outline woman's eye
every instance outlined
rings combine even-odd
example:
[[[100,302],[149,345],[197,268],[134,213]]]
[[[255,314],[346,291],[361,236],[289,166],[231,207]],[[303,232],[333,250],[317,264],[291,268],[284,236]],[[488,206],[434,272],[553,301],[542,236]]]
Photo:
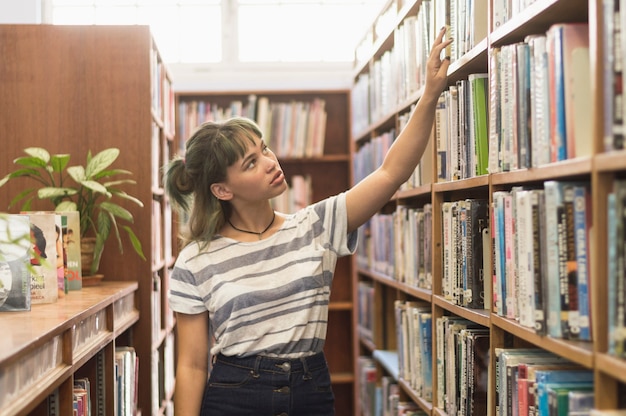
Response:
[[[266,145],[264,145],[262,151],[264,153],[268,153],[270,150],[268,146]]]
[[[256,160],[252,160],[248,163],[247,168],[247,169],[251,169],[255,167],[256,163]]]

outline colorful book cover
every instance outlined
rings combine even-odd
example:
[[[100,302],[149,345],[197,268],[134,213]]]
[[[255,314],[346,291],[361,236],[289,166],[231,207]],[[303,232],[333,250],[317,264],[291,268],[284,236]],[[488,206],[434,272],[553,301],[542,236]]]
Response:
[[[2,214],[0,218],[0,311],[25,311],[30,310],[31,303],[30,280],[30,274],[28,267],[30,260],[30,224],[27,216],[13,214]]]
[[[579,330],[579,338],[586,341],[591,340],[591,315],[589,284],[589,234],[591,218],[591,203],[589,191],[586,186],[576,185],[574,188],[574,218],[575,240],[575,247],[578,276],[578,300],[579,314],[578,318]]]
[[[53,303],[58,301],[56,259],[56,246],[55,242],[57,238],[55,222],[56,215],[43,213],[28,213],[22,212],[30,218],[31,238],[34,253],[31,257],[30,261],[31,267],[31,304]]]
[[[69,291],[82,289],[81,253],[80,244],[80,223],[79,212],[75,211],[67,211],[60,213],[63,215],[62,220],[63,246],[65,255],[64,259],[65,273]]]

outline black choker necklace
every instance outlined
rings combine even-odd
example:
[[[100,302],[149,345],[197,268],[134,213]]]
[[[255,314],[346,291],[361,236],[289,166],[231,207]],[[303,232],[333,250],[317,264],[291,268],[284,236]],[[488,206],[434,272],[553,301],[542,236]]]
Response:
[[[259,232],[252,231],[240,229],[233,225],[229,218],[228,220],[227,220],[230,226],[234,229],[241,232],[257,235],[260,241],[262,238],[262,234],[263,234],[270,229],[269,228],[273,225],[276,215],[274,210],[273,212],[273,216],[271,221],[269,224],[263,231]]]

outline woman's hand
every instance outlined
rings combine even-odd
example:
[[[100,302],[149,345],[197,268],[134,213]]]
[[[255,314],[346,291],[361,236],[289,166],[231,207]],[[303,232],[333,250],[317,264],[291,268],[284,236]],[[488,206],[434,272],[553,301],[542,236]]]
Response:
[[[442,52],[446,47],[452,43],[453,39],[442,40],[446,32],[446,28],[444,26],[440,31],[432,46],[430,54],[427,61],[426,74],[426,81],[424,95],[436,99],[447,86],[447,73],[450,63],[450,57],[446,55],[445,59],[441,59]]]

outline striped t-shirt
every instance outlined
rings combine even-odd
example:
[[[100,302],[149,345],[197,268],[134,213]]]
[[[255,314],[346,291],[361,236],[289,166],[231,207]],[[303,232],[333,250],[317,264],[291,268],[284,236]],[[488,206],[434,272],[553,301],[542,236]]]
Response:
[[[353,254],[356,247],[356,232],[348,235],[345,192],[317,203],[286,217],[283,225],[277,232],[266,239],[253,242],[241,242],[217,235],[207,249],[201,250],[196,242],[181,250],[171,275],[169,301],[174,312],[193,314],[209,311],[210,325],[215,341],[211,349],[212,354],[247,356],[257,354],[295,358],[321,352],[324,346],[327,326],[328,306],[335,265],[338,257]]]

